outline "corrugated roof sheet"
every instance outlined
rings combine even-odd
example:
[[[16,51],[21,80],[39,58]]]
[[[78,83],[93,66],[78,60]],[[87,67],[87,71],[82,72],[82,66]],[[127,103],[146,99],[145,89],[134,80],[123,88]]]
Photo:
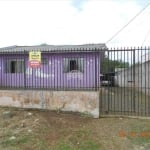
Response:
[[[96,50],[106,50],[107,48],[105,44],[84,44],[82,45],[43,45],[27,46],[13,46],[1,48],[0,49],[1,52],[6,52],[11,51],[12,53],[12,51],[16,52],[27,51],[35,50],[44,51],[71,51],[69,50],[76,51],[86,51],[91,50],[89,51]]]

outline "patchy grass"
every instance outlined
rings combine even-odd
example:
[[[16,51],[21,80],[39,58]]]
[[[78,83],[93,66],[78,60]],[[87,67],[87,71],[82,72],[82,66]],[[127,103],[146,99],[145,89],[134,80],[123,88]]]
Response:
[[[74,144],[68,142],[62,141],[61,140],[58,144],[58,145],[55,146],[51,149],[54,150],[96,150],[100,149],[100,148],[99,144],[96,143],[92,141],[83,141],[82,143],[78,143]]]
[[[139,147],[143,147],[143,149],[150,149],[150,125],[148,125],[146,120],[142,120],[139,124],[136,120],[135,123],[136,124],[131,124],[132,128],[132,131],[129,132],[127,136],[131,141],[132,142],[136,145],[141,146]]]
[[[35,110],[28,110],[9,108],[0,108],[0,149],[5,150],[102,150],[109,150],[107,149],[116,150],[146,150],[150,148],[150,135],[146,134],[150,132],[150,120],[139,119],[117,118],[107,118],[93,119],[86,115],[81,114],[81,115],[65,113],[59,113],[47,111]],[[3,118],[2,113],[5,111],[9,111],[13,113],[13,117],[5,119]],[[143,137],[139,136],[144,132]]]

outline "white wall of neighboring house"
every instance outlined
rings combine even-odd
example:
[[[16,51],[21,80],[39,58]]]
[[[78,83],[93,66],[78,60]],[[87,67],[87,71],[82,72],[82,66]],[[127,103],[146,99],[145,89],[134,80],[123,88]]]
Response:
[[[142,63],[146,62],[150,60],[150,53],[147,53],[141,56],[141,63]]]
[[[133,67],[125,68],[119,71],[116,71],[115,76],[115,82],[117,86],[122,87],[135,87],[137,90],[145,92],[149,94],[150,96],[150,75],[149,77],[150,73],[150,61],[149,61],[142,63],[138,64]],[[135,77],[134,75],[135,73]]]
[[[131,68],[116,68],[115,71],[115,85],[121,87],[127,87],[131,86],[133,81],[132,82],[133,78],[133,69]]]

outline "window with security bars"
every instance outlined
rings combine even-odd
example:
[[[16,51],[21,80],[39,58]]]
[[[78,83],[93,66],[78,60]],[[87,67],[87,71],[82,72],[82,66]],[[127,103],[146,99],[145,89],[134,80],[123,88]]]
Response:
[[[6,59],[5,68],[5,72],[8,73],[24,73],[24,59],[8,59],[7,61]]]
[[[84,67],[83,69],[84,62],[83,58],[64,58],[63,68],[64,72],[64,73],[75,72],[84,72]]]

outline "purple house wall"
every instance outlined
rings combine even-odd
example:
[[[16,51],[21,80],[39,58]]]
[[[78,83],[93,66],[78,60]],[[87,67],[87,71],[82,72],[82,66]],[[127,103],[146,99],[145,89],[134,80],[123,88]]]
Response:
[[[85,89],[90,88],[95,88],[100,86],[100,63],[102,58],[104,54],[104,51],[101,51],[102,45],[98,44],[91,45],[82,45],[80,50],[79,46],[75,46],[73,50],[69,51],[71,49],[70,46],[64,46],[63,48],[59,46],[47,46],[21,47],[7,48],[1,50],[0,61],[0,86],[3,87],[13,88],[14,87],[37,88],[41,88],[64,89],[76,89],[81,88]],[[43,62],[39,68],[30,68],[28,64],[29,57],[28,54],[30,50],[36,50],[41,51],[41,54]],[[24,65],[20,72],[12,72],[7,71],[8,68],[6,64],[8,60],[22,60]],[[79,70],[65,71],[67,67],[68,63],[75,63],[76,60],[78,60],[78,64],[81,68]],[[58,48],[60,51],[55,52]],[[96,46],[97,50],[94,52]],[[102,46],[106,49],[105,45]]]

